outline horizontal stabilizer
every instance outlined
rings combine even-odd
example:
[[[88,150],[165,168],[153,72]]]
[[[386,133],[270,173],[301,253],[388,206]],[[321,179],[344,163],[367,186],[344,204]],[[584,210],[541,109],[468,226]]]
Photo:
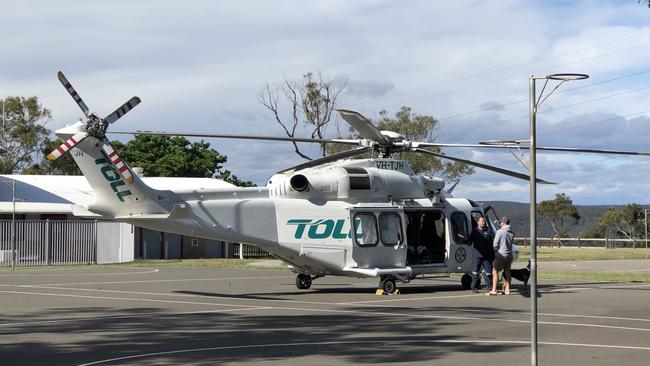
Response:
[[[100,215],[87,210],[86,208],[80,205],[73,205],[72,208],[72,214],[77,217],[90,217],[88,218],[94,217],[98,218],[103,217]]]
[[[188,218],[191,214],[191,208],[186,204],[176,204],[173,208],[170,213],[163,213],[141,214],[134,214],[115,217],[115,219],[120,220],[131,220],[135,219],[140,220],[168,219],[183,219]]]

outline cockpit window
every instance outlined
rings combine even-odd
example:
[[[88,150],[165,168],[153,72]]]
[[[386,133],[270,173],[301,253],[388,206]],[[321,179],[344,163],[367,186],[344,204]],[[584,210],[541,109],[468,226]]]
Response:
[[[451,216],[452,231],[455,242],[460,243],[466,243],[469,237],[468,235],[467,220],[466,215],[462,212],[454,212]]]
[[[471,220],[472,228],[476,228],[478,225],[477,221],[478,221],[479,218],[483,217],[483,214],[479,211],[472,211],[470,215],[471,215]]]

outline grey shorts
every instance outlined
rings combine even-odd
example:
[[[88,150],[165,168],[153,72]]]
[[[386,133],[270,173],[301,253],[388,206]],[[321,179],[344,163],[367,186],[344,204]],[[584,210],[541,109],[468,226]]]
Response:
[[[512,255],[503,256],[499,254],[496,254],[495,259],[493,263],[493,267],[496,272],[500,272],[502,270],[510,270],[513,259]]]

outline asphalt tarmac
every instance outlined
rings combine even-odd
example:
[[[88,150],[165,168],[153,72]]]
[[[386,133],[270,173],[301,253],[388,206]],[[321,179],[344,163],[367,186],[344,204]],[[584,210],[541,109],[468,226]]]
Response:
[[[161,267],[163,268],[71,269],[0,272],[0,365],[119,365],[166,364],[349,365],[353,364],[466,365],[530,365],[530,301],[520,284],[515,284],[513,294],[488,297],[460,289],[458,278],[427,278],[400,286],[402,294],[394,296],[375,296],[376,280],[329,277],[318,279],[310,290],[296,290],[293,274],[288,271]],[[650,357],[650,284],[592,282],[568,283],[543,281],[539,299],[539,359],[541,365],[647,365]]]

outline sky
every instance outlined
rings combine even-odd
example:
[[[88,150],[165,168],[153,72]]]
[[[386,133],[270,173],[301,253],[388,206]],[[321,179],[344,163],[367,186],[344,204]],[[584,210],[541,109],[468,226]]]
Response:
[[[373,120],[384,109],[393,114],[402,106],[410,106],[415,114],[432,115],[440,121],[437,142],[460,143],[528,138],[528,77],[560,73],[589,73],[590,79],[565,83],[541,105],[537,117],[538,145],[650,151],[650,9],[634,0],[602,1],[337,1],[158,1],[2,1],[0,16],[0,29],[3,35],[0,62],[3,95],[36,96],[54,117],[46,126],[53,130],[75,122],[82,114],[55,76],[62,69],[93,112],[104,116],[136,94],[143,102],[111,128],[118,130],[153,130],[283,136],[283,131],[257,99],[264,83],[277,84],[285,78],[298,79],[310,71],[347,84],[338,107],[357,110]],[[650,203],[650,157],[621,157],[580,154],[538,153],[538,177],[558,184],[538,187],[538,200],[552,199],[559,192],[569,195],[576,204],[607,204]],[[243,179],[262,185],[278,170],[303,162],[289,143],[221,140],[211,139],[211,146],[229,158],[225,167]],[[453,194],[481,201],[498,200],[529,202],[529,182],[478,169],[474,175],[463,179]],[[527,162],[528,153],[448,148],[444,153],[526,173],[526,169],[512,154]],[[316,153],[315,147],[305,147],[306,151]]]

